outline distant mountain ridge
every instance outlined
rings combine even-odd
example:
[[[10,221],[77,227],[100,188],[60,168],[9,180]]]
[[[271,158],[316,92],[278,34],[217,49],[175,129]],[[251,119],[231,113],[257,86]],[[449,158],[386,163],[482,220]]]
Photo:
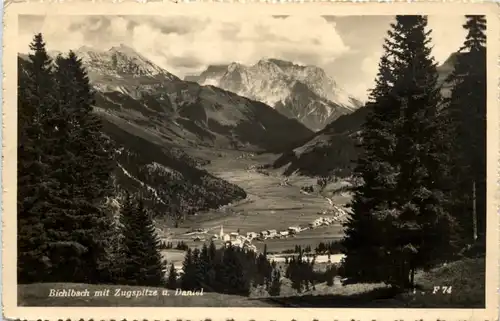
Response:
[[[103,120],[103,132],[116,143],[118,156],[116,171],[116,186],[132,191],[139,191],[146,197],[148,206],[160,215],[170,212],[172,206],[176,206],[181,213],[188,214],[221,206],[246,197],[246,192],[237,186],[210,174],[200,167],[207,162],[185,153],[185,149],[216,148],[225,148],[257,151],[278,150],[312,135],[311,131],[297,121],[287,118],[266,105],[211,86],[201,86],[195,83],[186,82],[156,65],[129,47],[123,45],[106,50],[96,50],[85,46],[74,51],[81,57],[95,91],[96,105],[94,110]],[[27,55],[19,54],[18,65],[20,75],[24,71]],[[54,59],[60,52],[50,52]]]
[[[172,144],[181,145],[260,150],[266,151],[279,149],[311,135],[311,131],[297,121],[288,118],[261,102],[251,100],[212,86],[201,86],[195,83],[184,81],[155,64],[128,46],[120,45],[107,50],[98,50],[84,46],[74,51],[77,55],[82,58],[92,84],[96,90],[97,107],[102,108],[103,113],[126,120],[150,131],[155,131]],[[292,134],[284,132],[292,129]],[[56,56],[58,52],[51,53]]]
[[[323,176],[333,174],[340,176],[349,176],[352,172],[352,167],[359,151],[356,146],[361,129],[366,118],[371,111],[370,107],[361,107],[352,113],[341,116],[321,130],[305,141],[297,144],[281,155],[272,165],[276,168],[284,168],[284,175],[290,175],[294,173],[306,176]],[[449,95],[451,85],[446,82],[446,78],[453,72],[455,62],[459,53],[453,53],[445,62],[437,67],[438,73],[438,82],[441,87],[441,92],[443,96]]]
[[[298,120],[314,132],[320,130],[326,125],[340,116],[351,113],[363,104],[344,90],[320,68],[315,66],[303,66],[287,61],[276,59],[262,59],[250,67],[239,63],[233,63],[226,65],[211,65],[199,75],[186,76],[184,80],[196,82],[202,85],[213,85],[238,94],[242,96],[268,104],[287,117]]]

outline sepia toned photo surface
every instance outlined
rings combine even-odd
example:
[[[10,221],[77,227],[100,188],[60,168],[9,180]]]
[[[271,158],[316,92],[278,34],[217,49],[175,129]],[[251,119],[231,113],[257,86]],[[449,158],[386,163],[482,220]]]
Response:
[[[484,320],[497,318],[498,224],[495,201],[498,145],[497,82],[498,33],[498,11],[495,5],[405,5],[293,4],[279,5],[131,3],[114,4],[77,2],[70,4],[11,4],[6,10],[5,26],[4,77],[4,293],[7,317],[45,319],[82,318],[170,318],[325,319],[459,319]]]

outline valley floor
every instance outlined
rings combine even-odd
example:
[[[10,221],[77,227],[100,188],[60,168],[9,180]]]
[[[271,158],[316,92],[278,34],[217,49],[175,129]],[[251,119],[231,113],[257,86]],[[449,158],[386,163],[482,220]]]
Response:
[[[241,187],[248,193],[247,199],[207,212],[199,213],[195,216],[190,217],[180,228],[164,228],[162,237],[174,243],[182,240],[191,247],[197,247],[204,243],[193,241],[193,235],[185,235],[192,229],[204,229],[208,231],[204,236],[208,242],[211,236],[219,233],[222,225],[224,233],[237,232],[244,235],[248,232],[258,232],[271,229],[286,230],[291,226],[306,226],[314,220],[322,216],[322,212],[333,208],[330,202],[318,192],[308,193],[301,192],[301,187],[310,186],[317,188],[316,179],[297,176],[293,176],[286,179],[276,170],[265,169],[261,171],[255,170],[255,166],[259,166],[271,163],[278,156],[273,154],[251,155],[242,152],[226,151],[215,152],[210,150],[208,157],[212,162],[204,168],[216,176]],[[331,225],[303,231],[292,237],[280,239],[268,239],[264,241],[254,241],[253,244],[262,252],[265,243],[269,252],[280,252],[284,250],[291,249],[296,245],[316,247],[320,242],[327,242],[340,239],[343,233],[341,223],[335,223]],[[349,196],[340,194],[330,197],[332,204],[343,205],[349,201]],[[197,151],[196,156],[207,158],[207,154]]]

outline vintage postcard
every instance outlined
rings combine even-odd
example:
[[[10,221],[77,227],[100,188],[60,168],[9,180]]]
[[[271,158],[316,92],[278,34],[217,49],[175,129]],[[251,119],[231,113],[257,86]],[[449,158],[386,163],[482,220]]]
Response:
[[[499,141],[498,85],[499,27],[498,5],[490,3],[288,3],[284,4],[246,3],[101,2],[73,1],[64,3],[11,3],[6,7],[4,24],[3,191],[3,298],[6,318],[56,320],[60,319],[129,320],[498,320],[498,246],[497,185]]]

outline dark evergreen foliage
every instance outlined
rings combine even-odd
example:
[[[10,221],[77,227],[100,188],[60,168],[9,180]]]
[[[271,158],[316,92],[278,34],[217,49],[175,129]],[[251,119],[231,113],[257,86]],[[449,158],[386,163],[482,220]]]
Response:
[[[177,272],[173,263],[170,266],[167,283],[167,287],[171,289],[176,289],[178,286],[178,276]]]
[[[136,199],[132,197],[127,193],[122,213],[125,257],[123,267],[122,284],[149,286],[159,286],[164,285],[165,264],[162,260],[161,254],[159,248],[160,243],[157,235],[150,215],[144,207],[143,203],[141,198]]]
[[[273,271],[272,275],[272,279],[271,284],[269,290],[269,295],[274,296],[279,296],[281,291],[281,274],[279,270],[280,269],[274,268]]]
[[[45,48],[41,34],[37,34],[31,46],[33,52],[19,76],[19,127],[18,210],[19,282],[71,282],[104,283],[111,282],[109,254],[109,242],[111,218],[104,205],[107,199],[113,192],[110,177],[113,170],[113,151],[102,134],[99,122],[92,113],[93,97],[85,71],[79,59],[71,52],[67,58],[58,57],[55,70]]]
[[[49,136],[43,131],[47,113],[54,109],[55,102],[51,92],[53,84],[51,61],[47,54],[42,35],[38,33],[30,46],[32,51],[24,73],[19,73],[18,96],[18,175],[17,202],[18,214],[17,218],[18,254],[18,283],[28,283],[47,280],[51,265],[48,255],[49,238],[43,224],[45,215],[52,206],[49,192],[57,187],[57,183],[52,180],[49,175],[51,169],[47,163],[44,150],[48,145]]]
[[[217,249],[212,241],[208,247],[204,245],[201,250],[195,249],[188,249],[183,264],[183,274],[181,278],[181,282],[183,290],[198,290],[202,288],[207,292],[217,292],[230,294],[249,295],[252,285],[264,285],[266,281],[271,282],[273,270],[272,264],[261,254],[259,254],[232,246],[227,246]]]
[[[104,205],[108,197],[112,197],[114,190],[111,179],[115,164],[113,147],[107,138],[103,135],[100,120],[91,112],[94,104],[93,95],[82,61],[71,51],[67,58],[57,57],[54,75],[55,83],[55,96],[59,102],[58,109],[53,115],[52,125],[55,129],[55,140],[49,153],[58,160],[53,174],[60,185],[57,209],[62,212],[47,218],[46,228],[54,233],[54,242],[50,256],[58,269],[53,272],[60,281],[66,273],[68,280],[79,280],[91,283],[112,281],[109,274],[110,262],[108,253],[110,234],[111,216]],[[73,240],[72,245],[68,244],[68,240]],[[95,275],[89,276],[90,270]]]
[[[456,58],[453,72],[448,80],[452,85],[451,95],[447,110],[453,123],[451,135],[454,139],[454,178],[457,183],[457,187],[454,191],[456,203],[452,210],[460,225],[461,231],[460,236],[462,246],[473,243],[477,237],[481,243],[485,243],[486,221],[486,87],[486,18],[482,16],[466,16],[466,22],[463,27],[468,31],[464,44]],[[475,208],[476,218],[474,218],[474,204]]]
[[[181,277],[181,284],[183,289],[186,290],[195,289],[196,285],[194,281],[196,276],[196,267],[195,262],[196,262],[192,251],[191,248],[188,248],[185,257],[183,264],[183,273]]]
[[[363,153],[358,161],[355,173],[362,181],[355,191],[352,207],[354,213],[346,224],[346,235],[343,241],[346,256],[343,269],[345,276],[358,282],[377,282],[384,281],[399,287],[413,286],[413,276],[416,268],[427,268],[451,255],[453,251],[454,222],[449,213],[452,189],[450,148],[448,119],[440,112],[441,100],[440,89],[437,83],[437,69],[431,54],[429,31],[425,30],[428,18],[421,16],[397,16],[384,44],[385,54],[380,61],[378,77],[370,98],[373,112],[367,117],[362,136]]]
[[[315,249],[315,253],[318,254],[337,254],[342,253],[342,243],[339,241],[333,241],[329,242],[320,242],[316,248]]]

